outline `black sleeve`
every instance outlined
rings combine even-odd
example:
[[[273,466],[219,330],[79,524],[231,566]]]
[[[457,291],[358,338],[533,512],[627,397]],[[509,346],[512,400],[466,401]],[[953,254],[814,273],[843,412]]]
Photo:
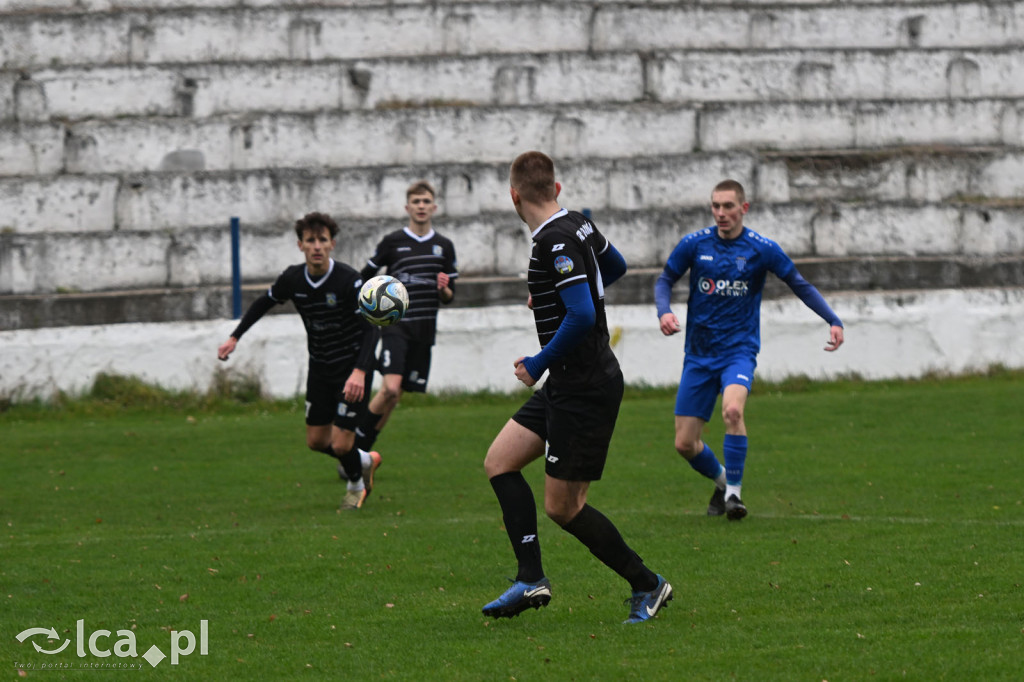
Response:
[[[368,263],[367,265],[363,267],[360,273],[361,278],[365,281],[371,278],[376,275],[379,270],[379,267],[376,267]]]
[[[355,367],[369,373],[374,371],[376,364],[376,349],[380,334],[379,327],[364,320],[362,320],[364,334],[363,335],[360,347],[360,351],[355,363]]]
[[[245,332],[267,312],[277,304],[266,292],[254,301],[247,310],[234,330],[231,334],[236,340],[240,339]]]

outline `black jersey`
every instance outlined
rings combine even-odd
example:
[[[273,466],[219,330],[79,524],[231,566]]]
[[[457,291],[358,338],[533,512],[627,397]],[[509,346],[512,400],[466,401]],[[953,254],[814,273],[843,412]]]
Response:
[[[617,374],[620,365],[610,347],[604,297],[604,286],[596,256],[610,247],[609,242],[584,215],[562,209],[533,233],[533,245],[527,279],[539,342],[543,348],[554,336],[566,316],[566,309],[558,293],[561,289],[578,283],[587,282],[596,314],[595,323],[581,343],[565,355],[555,360],[548,369],[555,386],[569,388],[603,383]]]
[[[305,264],[291,266],[281,274],[267,292],[272,301],[280,304],[292,300],[306,328],[310,372],[332,381],[345,381],[353,368],[372,370],[376,336],[375,328],[359,314],[357,301],[362,282],[361,275],[349,266],[332,259],[328,272],[317,280],[311,279]]]
[[[458,276],[456,256],[453,242],[431,229],[428,234],[421,237],[407,228],[388,233],[376,247],[376,251],[362,271],[363,277],[367,279],[377,273],[383,266],[387,268],[387,274],[398,278],[407,288],[410,303],[406,314],[398,326],[421,342],[433,345],[436,333],[436,320],[440,302],[437,284],[437,275],[444,271],[451,279],[450,288],[454,289],[454,281]],[[385,333],[391,332],[395,328],[385,328]]]

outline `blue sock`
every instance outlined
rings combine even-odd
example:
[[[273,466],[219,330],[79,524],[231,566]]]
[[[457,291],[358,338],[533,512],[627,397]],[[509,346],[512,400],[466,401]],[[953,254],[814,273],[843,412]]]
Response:
[[[716,481],[720,475],[723,468],[710,448],[705,444],[703,451],[698,455],[689,461],[690,466],[696,471],[707,478]]]
[[[725,434],[724,438],[723,453],[725,462],[727,485],[739,486],[742,482],[743,475],[748,446],[748,440],[747,436]]]

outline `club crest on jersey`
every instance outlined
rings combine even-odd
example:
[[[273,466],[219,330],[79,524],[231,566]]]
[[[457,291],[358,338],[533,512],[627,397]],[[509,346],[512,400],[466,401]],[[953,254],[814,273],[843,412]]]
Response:
[[[746,257],[742,256],[736,256],[735,262],[737,269],[742,272],[745,269],[747,261]]]
[[[326,295],[326,306],[334,308],[337,304],[337,299],[336,295],[332,292],[328,292]]]
[[[433,255],[437,257],[441,257],[443,253],[442,247],[439,245],[433,245],[432,250]]]
[[[555,268],[560,274],[565,275],[571,273],[574,268],[574,264],[572,259],[563,255],[555,259],[554,264]]]

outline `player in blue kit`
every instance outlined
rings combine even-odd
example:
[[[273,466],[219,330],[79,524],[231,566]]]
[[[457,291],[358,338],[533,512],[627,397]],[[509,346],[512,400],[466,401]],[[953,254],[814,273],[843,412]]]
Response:
[[[760,343],[760,306],[766,277],[769,272],[783,280],[804,303],[831,327],[825,351],[836,351],[844,341],[843,324],[815,287],[802,277],[787,254],[777,244],[742,225],[749,208],[741,183],[724,179],[712,191],[711,208],[716,225],[685,236],[674,249],[655,285],[655,299],[661,332],[667,336],[680,332],[680,324],[670,307],[671,287],[689,271],[684,364],[675,406],[675,448],[696,471],[715,482],[716,487],[706,512],[710,516],[726,515],[729,520],[740,520],[748,514],[740,493],[748,447],[744,410],[753,380]],[[722,413],[726,431],[723,447],[724,467],[702,439],[703,426],[709,421],[719,392],[722,396]]]
[[[651,571],[625,542],[613,523],[586,501],[590,483],[601,478],[623,393],[623,377],[610,345],[603,290],[627,271],[624,258],[584,215],[561,208],[556,201],[561,189],[550,158],[539,152],[526,152],[515,159],[510,170],[510,194],[518,214],[531,230],[533,245],[526,282],[541,350],[536,355],[518,358],[514,363],[515,378],[531,388],[547,371],[548,379],[502,428],[487,452],[484,467],[501,508],[506,529],[518,563],[518,573],[511,587],[481,610],[487,617],[512,617],[529,608],[545,606],[551,599],[551,585],[542,568],[535,500],[521,469],[543,456],[545,460],[544,509],[550,518],[585,545],[595,556],[628,582],[632,589],[628,624],[650,620],[672,597],[672,589],[665,579]]]
[[[363,280],[354,269],[331,258],[339,228],[331,216],[321,213],[309,213],[297,221],[294,228],[305,262],[286,269],[266,292],[252,303],[228,339],[218,348],[218,358],[226,362],[245,332],[273,307],[291,299],[306,328],[309,360],[306,395],[306,442],[310,449],[330,455],[339,461],[339,470],[348,482],[341,509],[353,510],[360,509],[372,490],[374,474],[381,461],[379,453],[359,450],[355,445],[355,427],[366,412],[372,385],[374,354],[379,331],[358,313],[357,297]]]

